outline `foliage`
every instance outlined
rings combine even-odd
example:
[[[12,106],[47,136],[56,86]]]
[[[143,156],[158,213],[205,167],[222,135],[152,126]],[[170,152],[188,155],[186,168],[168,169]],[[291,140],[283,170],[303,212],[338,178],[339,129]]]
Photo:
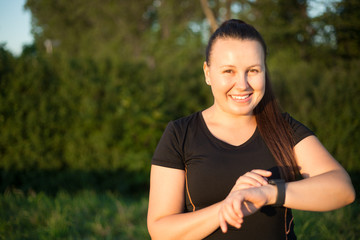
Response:
[[[103,171],[65,170],[46,170],[41,169],[37,170],[32,170],[12,171],[0,170],[0,193],[7,192],[16,189],[25,192],[33,191],[34,192],[43,192],[51,196],[55,196],[60,191],[66,190],[69,194],[73,194],[85,189],[92,190],[99,193],[110,192],[116,192],[126,196],[135,196],[149,191],[149,175],[143,172],[135,171],[117,170]]]
[[[28,0],[25,7],[32,12],[34,44],[25,46],[21,56],[15,57],[0,44],[0,192],[5,193],[0,196],[0,239],[148,239],[146,225],[147,197],[143,196],[148,189],[150,158],[168,121],[204,109],[212,103],[211,93],[203,80],[202,66],[205,46],[210,30],[199,1],[188,0],[86,1],[75,0],[71,1]],[[239,1],[221,0],[208,0],[208,5],[219,23],[229,17],[242,19],[254,25],[263,35],[269,47],[268,63],[275,90],[283,109],[312,129],[327,148],[350,173],[359,197],[360,150],[357,146],[360,140],[359,80],[359,1],[351,0],[335,1],[326,5],[326,11],[320,16],[310,17],[307,11],[310,0],[243,0]],[[360,211],[358,201],[343,209],[327,213],[294,212],[296,220],[295,231],[300,239],[358,239]]]
[[[144,64],[138,63],[115,62],[108,60],[98,63],[91,59],[78,59],[74,58],[64,62],[61,57],[52,59],[39,57],[24,56],[18,60],[15,71],[10,71],[9,75],[2,78],[2,98],[1,111],[4,121],[0,143],[3,160],[0,164],[3,169],[61,169],[106,170],[124,168],[133,171],[148,169],[148,162],[169,116],[187,114],[182,110],[192,111],[203,102],[204,96],[187,103],[183,102],[178,92],[198,93],[202,91],[198,73],[189,71],[185,74],[172,74],[163,78],[159,73],[147,74],[152,71]]]
[[[293,62],[282,55],[272,58],[269,62],[273,80],[281,104],[283,108],[310,128],[327,148],[343,166],[349,170],[356,171],[360,171],[360,163],[358,159],[360,155],[360,151],[356,144],[360,141],[360,120],[359,122],[360,111],[357,105],[360,101],[358,93],[360,89],[360,85],[357,79],[360,73],[359,64],[359,60],[349,61],[335,61],[330,66],[318,61],[302,62]],[[281,62],[287,62],[286,71],[284,71]]]
[[[246,16],[249,22],[256,26],[260,33],[262,33],[265,40],[269,46],[269,54],[275,54],[279,51],[286,49],[292,50],[292,56],[296,57],[300,57],[304,59],[308,58],[311,52],[312,47],[310,43],[314,31],[311,27],[311,20],[307,13],[307,1],[289,0],[280,0],[276,1],[270,0],[265,0],[261,1],[249,1],[252,9],[251,14]]]
[[[317,240],[335,240],[339,239],[354,240],[360,238],[360,232],[359,225],[357,224],[360,220],[360,210],[358,202],[357,202],[338,210],[322,213],[316,212],[294,211],[295,227],[295,232],[298,238],[298,239]]]
[[[136,199],[109,192],[99,193],[89,190],[80,191],[71,195],[64,191],[60,191],[56,196],[49,196],[43,193],[36,194],[33,190],[26,193],[15,189],[0,196],[0,239],[14,240],[21,239],[127,239],[150,239],[146,227],[147,197],[143,196]],[[358,202],[344,208],[334,211],[323,213],[317,213],[294,211],[295,223],[295,231],[299,239],[322,239],[326,240],[345,239],[352,240],[359,239],[359,232],[360,209]]]
[[[334,11],[328,11],[320,18],[328,24],[329,31],[335,36],[336,40],[336,54],[341,57],[345,59],[358,59],[360,54],[359,46],[360,44],[360,27],[359,23],[360,15],[360,2],[355,0],[342,0],[334,3]]]
[[[0,239],[14,240],[19,239],[130,239],[149,239],[146,226],[147,197],[142,197],[136,200],[131,199],[109,192],[100,194],[96,194],[94,191],[86,190],[71,195],[66,192],[61,191],[54,197],[50,197],[43,193],[30,192],[26,195],[21,191],[17,190],[12,192],[7,192],[0,197]]]
[[[190,30],[186,21],[194,12],[191,1],[181,3],[183,12],[179,12],[175,3],[164,3],[160,9],[149,1],[142,1],[141,8],[137,7],[140,2],[116,4],[110,1],[106,4],[96,1],[85,4],[76,1],[66,3],[43,0],[26,2],[34,16],[35,32],[36,40],[32,51],[25,51],[2,77],[1,100],[0,112],[4,123],[1,130],[0,147],[2,158],[0,168],[7,170],[40,169],[48,170],[79,169],[87,171],[125,169],[129,171],[147,171],[149,167],[149,160],[167,121],[201,109],[207,101],[207,94],[201,80],[201,68],[202,44],[201,35]],[[182,21],[182,25],[176,22],[170,23],[167,15],[169,11]],[[43,48],[42,43],[49,38],[52,43],[51,51]],[[183,101],[185,95],[196,95],[188,101]],[[9,62],[4,56],[1,62]],[[115,8],[124,13],[119,15]],[[155,27],[161,22],[161,28]],[[194,68],[194,63],[200,67]]]
[[[15,58],[0,45],[0,168],[5,176],[26,172],[77,171],[86,173],[123,171],[147,176],[153,151],[168,121],[205,108],[211,104],[212,99],[210,91],[203,80],[202,65],[206,39],[210,32],[199,1],[150,0],[132,1],[83,1],[76,0],[69,2],[42,0],[38,1],[28,0],[25,6],[32,12],[35,43],[25,47],[21,56]],[[359,21],[356,1],[348,0],[338,1],[328,7],[323,15],[312,18],[307,13],[308,1],[243,0],[238,2],[208,0],[209,7],[218,21],[231,17],[241,18],[255,25],[264,36],[269,46],[268,64],[279,99],[284,109],[313,130],[328,149],[348,170],[359,171],[360,167],[358,142],[360,142],[358,96],[359,59],[357,51]],[[20,187],[16,180],[5,183]],[[12,179],[24,179],[19,176]]]

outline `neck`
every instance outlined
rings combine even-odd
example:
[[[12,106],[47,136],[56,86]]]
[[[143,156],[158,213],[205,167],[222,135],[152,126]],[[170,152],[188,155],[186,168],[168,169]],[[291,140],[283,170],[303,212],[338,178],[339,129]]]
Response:
[[[223,125],[230,127],[238,128],[249,127],[253,127],[257,125],[255,116],[253,114],[245,115],[236,115],[225,112],[213,105],[209,108],[205,110],[204,110],[203,114],[206,119],[211,122]]]

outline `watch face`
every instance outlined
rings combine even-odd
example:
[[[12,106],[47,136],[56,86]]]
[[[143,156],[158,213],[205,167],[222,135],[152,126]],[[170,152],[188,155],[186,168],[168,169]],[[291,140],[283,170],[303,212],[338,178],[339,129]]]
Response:
[[[272,185],[277,185],[279,183],[285,183],[285,180],[283,179],[271,179],[267,182]]]

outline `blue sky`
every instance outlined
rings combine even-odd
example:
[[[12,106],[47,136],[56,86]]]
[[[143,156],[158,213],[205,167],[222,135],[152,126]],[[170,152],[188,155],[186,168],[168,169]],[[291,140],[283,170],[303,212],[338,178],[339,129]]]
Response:
[[[10,50],[13,54],[17,55],[21,53],[23,44],[28,44],[33,42],[33,38],[31,34],[31,15],[29,11],[25,11],[23,6],[27,0],[0,0],[0,43],[6,43],[6,49]]]

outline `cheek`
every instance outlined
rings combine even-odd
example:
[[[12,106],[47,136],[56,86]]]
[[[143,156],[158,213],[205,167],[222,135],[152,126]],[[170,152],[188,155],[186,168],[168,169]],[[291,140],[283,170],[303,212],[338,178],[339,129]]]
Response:
[[[264,93],[265,91],[265,76],[260,76],[252,78],[249,82],[250,86],[256,91],[259,91]]]
[[[221,90],[227,88],[229,86],[230,80],[226,78],[225,77],[218,74],[211,74],[210,76],[211,82],[211,86],[216,89]]]

